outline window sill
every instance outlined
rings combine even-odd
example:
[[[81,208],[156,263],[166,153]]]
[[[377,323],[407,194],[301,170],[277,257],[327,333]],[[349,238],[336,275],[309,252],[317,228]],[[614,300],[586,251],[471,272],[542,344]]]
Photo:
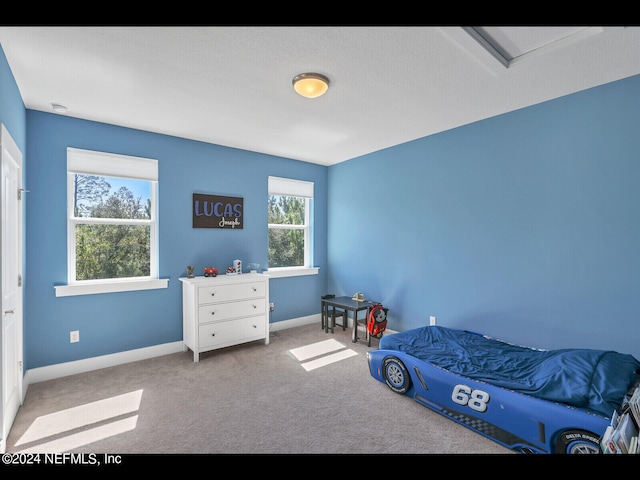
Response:
[[[273,278],[282,277],[304,276],[307,275],[317,275],[319,271],[319,267],[292,267],[290,268],[279,268],[269,269],[263,273]]]
[[[169,279],[152,279],[148,280],[124,280],[115,282],[89,283],[66,285],[58,285],[54,286],[56,297],[83,295],[120,292],[145,290],[167,288]]]

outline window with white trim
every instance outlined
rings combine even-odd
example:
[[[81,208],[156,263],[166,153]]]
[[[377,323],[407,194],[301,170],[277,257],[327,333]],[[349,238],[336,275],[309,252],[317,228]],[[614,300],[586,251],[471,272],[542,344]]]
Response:
[[[312,268],[312,250],[311,231],[313,219],[314,182],[310,182],[271,176],[268,179],[268,268],[269,274],[284,269],[307,269]]]
[[[158,280],[158,241],[157,208],[158,160],[71,148],[67,148],[67,224],[68,286],[56,286],[56,296],[156,288],[166,288],[167,281]]]

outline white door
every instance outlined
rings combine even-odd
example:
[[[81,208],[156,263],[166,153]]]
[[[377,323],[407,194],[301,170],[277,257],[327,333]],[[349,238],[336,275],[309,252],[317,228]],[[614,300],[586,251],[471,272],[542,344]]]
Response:
[[[0,332],[1,376],[0,389],[2,400],[0,407],[0,417],[2,428],[0,443],[0,453],[6,452],[6,441],[22,399],[22,383],[23,379],[22,366],[23,319],[22,284],[22,216],[21,199],[23,192],[21,187],[22,169],[22,155],[4,125],[0,125],[1,189],[0,201],[1,205],[0,232],[1,259],[0,270],[1,291],[0,304],[2,315],[2,328]]]

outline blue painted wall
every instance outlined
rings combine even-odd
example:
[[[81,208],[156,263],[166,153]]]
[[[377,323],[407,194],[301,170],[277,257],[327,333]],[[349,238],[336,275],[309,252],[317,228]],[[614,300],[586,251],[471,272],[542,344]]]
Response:
[[[16,144],[25,156],[26,140],[26,111],[16,83],[5,56],[4,52],[0,47],[0,123],[4,124]]]
[[[266,264],[266,204],[268,175],[287,176],[316,182],[315,265],[320,267],[320,276],[271,279],[271,299],[276,305],[273,322],[319,313],[319,296],[327,292],[350,295],[358,290],[390,307],[390,329],[403,330],[428,323],[429,314],[437,316],[439,325],[472,329],[528,345],[549,348],[580,347],[613,349],[640,357],[637,313],[640,309],[639,272],[640,138],[636,131],[640,121],[640,75],[363,156],[328,168],[276,157],[25,109],[4,58],[0,55],[0,121],[12,124],[14,138],[25,148],[28,196],[26,206],[25,369],[182,340],[180,277],[186,274],[185,265],[225,265],[235,259]],[[159,159],[160,184],[160,275],[171,279],[165,290],[55,298],[53,285],[66,282],[66,146]],[[242,231],[191,229],[191,193],[196,192],[244,197],[246,221]],[[82,342],[69,344],[69,330],[80,329]]]
[[[328,289],[337,294],[353,294],[357,290],[389,307],[389,329],[404,330],[428,324],[430,315],[436,316],[440,325],[473,330],[540,348],[578,347],[612,349],[640,357],[640,138],[640,76],[636,76],[390,148],[331,167],[329,172],[328,241],[329,263]]]
[[[182,340],[182,285],[178,278],[186,275],[186,265],[194,265],[197,275],[206,266],[214,266],[223,271],[239,257],[246,264],[254,262],[267,266],[267,188],[269,175],[284,176],[314,182],[316,199],[315,259],[321,275],[271,280],[271,299],[277,306],[271,321],[311,315],[319,310],[319,297],[324,289],[326,264],[326,167],[235,149],[37,111],[27,110],[29,164],[28,183],[30,199],[27,211],[27,254],[25,324],[28,369],[36,367]],[[157,159],[159,163],[159,276],[170,280],[168,289],[55,298],[54,286],[67,283],[66,247],[66,150],[68,146],[85,149]],[[214,229],[192,228],[192,193],[199,193],[244,197],[244,229]],[[81,341],[71,345],[68,338],[70,330],[79,330]]]

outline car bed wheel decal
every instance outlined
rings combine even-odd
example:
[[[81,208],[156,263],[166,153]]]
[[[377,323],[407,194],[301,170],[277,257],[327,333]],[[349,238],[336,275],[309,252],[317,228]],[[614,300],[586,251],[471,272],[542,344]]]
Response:
[[[405,394],[411,388],[411,379],[405,365],[400,360],[395,357],[386,357],[382,364],[382,372],[385,382],[390,389],[399,394]]]
[[[598,436],[592,433],[582,430],[569,430],[562,433],[558,438],[556,442],[556,453],[579,454],[596,454],[600,453],[599,440]]]

